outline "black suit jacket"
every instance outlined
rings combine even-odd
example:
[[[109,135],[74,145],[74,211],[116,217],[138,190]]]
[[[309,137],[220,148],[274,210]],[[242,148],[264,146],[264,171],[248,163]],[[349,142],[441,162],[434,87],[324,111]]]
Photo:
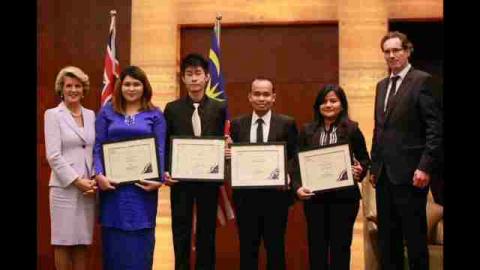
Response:
[[[295,121],[293,118],[286,115],[278,114],[272,112],[269,133],[267,141],[270,142],[286,142],[287,152],[287,159],[289,160],[293,158],[297,152],[297,144],[296,144],[298,132],[296,126]],[[231,137],[234,142],[250,142],[250,134],[252,118],[252,114],[248,114],[240,117],[233,120],[232,123]]]
[[[375,123],[371,153],[372,161],[371,171],[378,179],[382,173],[386,173],[393,184],[411,184],[414,172],[417,168],[428,173],[432,172],[438,165],[443,129],[443,119],[438,104],[433,97],[431,86],[432,82],[430,74],[411,67],[397,91],[397,93],[392,101],[392,106],[384,113],[383,109],[389,78],[385,78],[378,83],[376,88],[375,111]]]
[[[169,151],[170,153],[170,136],[194,136],[192,121],[192,115],[194,111],[193,100],[188,96],[184,97],[168,103],[165,108],[164,113],[167,124],[167,134],[166,151],[167,167],[170,170],[171,165]],[[224,136],[224,129],[226,113],[226,104],[209,98],[205,95],[200,102],[199,109],[199,113],[201,120],[201,136]]]
[[[336,132],[337,136],[337,143],[341,144],[348,143],[350,148],[350,154],[352,162],[354,157],[361,164],[363,171],[360,179],[363,180],[370,166],[370,161],[364,137],[356,122],[348,120],[339,124]],[[321,127],[319,123],[315,121],[304,125],[299,137],[299,151],[307,150],[313,147],[318,147],[320,144]],[[354,186],[338,190],[320,193],[315,196],[315,199],[340,200],[357,200],[361,198],[358,186],[355,184]],[[296,192],[296,190],[302,186],[301,181],[300,170],[297,157],[295,160],[293,177],[292,181],[293,191]]]
[[[286,142],[287,154],[287,171],[291,172],[293,158],[298,154],[297,139],[298,133],[294,118],[280,114],[272,113],[269,132],[267,142]],[[240,143],[250,142],[250,134],[252,118],[252,114],[247,115],[234,119],[232,122],[231,137],[233,142]],[[234,190],[235,202],[237,205],[241,204],[241,200],[247,197],[256,196],[257,190],[241,189],[243,190]],[[288,198],[288,202],[289,204],[293,202],[293,198],[289,192],[285,193]],[[247,195],[245,197],[241,198],[243,195]],[[282,193],[286,191],[278,191]],[[235,196],[237,194],[241,196]]]

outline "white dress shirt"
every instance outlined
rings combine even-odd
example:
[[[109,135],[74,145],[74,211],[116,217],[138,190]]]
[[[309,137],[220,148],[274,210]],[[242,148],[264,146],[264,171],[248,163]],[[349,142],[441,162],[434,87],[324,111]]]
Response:
[[[391,78],[395,76],[398,76],[400,77],[397,79],[395,93],[396,95],[396,93],[404,79],[406,75],[410,69],[411,68],[411,64],[409,62],[404,68],[404,69],[397,74],[395,75],[392,72],[389,77],[389,82],[387,87],[387,91],[384,102],[384,111],[386,110],[387,102],[389,95],[392,82]]]
[[[250,142],[252,143],[256,143],[257,137],[256,137],[258,122],[257,124],[257,119],[261,118],[264,122],[262,126],[263,130],[263,141],[265,144],[268,140],[269,131],[270,127],[271,114],[272,114],[270,109],[266,114],[261,117],[260,117],[254,112],[253,111],[250,133]]]

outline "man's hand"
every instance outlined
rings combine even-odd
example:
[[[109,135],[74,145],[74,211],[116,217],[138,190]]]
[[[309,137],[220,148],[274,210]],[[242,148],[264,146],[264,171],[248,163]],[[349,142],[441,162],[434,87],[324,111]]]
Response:
[[[168,186],[173,186],[174,184],[180,182],[177,180],[172,179],[168,171],[165,171],[163,176],[164,178],[164,184]]]
[[[373,187],[376,187],[377,181],[376,176],[374,174],[370,174],[369,182],[371,183]]]
[[[227,159],[227,160],[231,158],[231,150],[230,146],[233,142],[233,141],[229,135],[225,135],[225,159]]]
[[[277,190],[285,191],[290,190],[290,187],[291,179],[289,174],[287,174],[287,184],[288,185],[277,188]]]
[[[430,175],[427,173],[421,170],[417,169],[414,173],[413,180],[412,178],[413,186],[414,186],[418,188],[424,188],[429,184],[430,180]]]
[[[311,198],[315,194],[308,189],[309,188],[304,187],[300,187],[296,192],[299,198],[303,200],[307,200]]]

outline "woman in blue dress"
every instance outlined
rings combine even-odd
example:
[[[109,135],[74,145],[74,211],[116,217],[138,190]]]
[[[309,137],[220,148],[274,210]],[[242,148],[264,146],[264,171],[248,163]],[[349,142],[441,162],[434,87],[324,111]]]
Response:
[[[141,180],[137,183],[120,185],[113,179],[105,177],[104,168],[102,160],[102,144],[106,142],[152,135],[156,138],[159,161],[159,173],[163,176],[166,130],[166,123],[162,112],[151,103],[152,88],[144,71],[136,66],[129,66],[121,72],[119,80],[116,85],[111,102],[107,103],[99,112],[95,123],[96,133],[94,152],[94,163],[100,198],[100,219],[103,249],[103,265],[105,270],[140,269],[144,270],[152,268],[155,239],[155,232],[158,192],[163,182],[147,180]]]

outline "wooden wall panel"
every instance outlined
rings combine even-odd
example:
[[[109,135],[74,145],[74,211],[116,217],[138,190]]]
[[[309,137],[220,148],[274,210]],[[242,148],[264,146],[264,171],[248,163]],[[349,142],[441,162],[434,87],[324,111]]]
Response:
[[[223,22],[228,23],[263,23],[267,22],[272,23],[286,23],[295,23],[299,21],[308,22],[323,20],[337,20],[337,7],[339,0],[304,0],[300,1],[282,0],[260,0],[262,1],[242,0],[177,0],[179,23],[186,24],[213,23],[216,14],[219,13],[223,15]]]
[[[304,25],[274,26],[245,26],[223,27],[221,34],[221,66],[225,81],[229,105],[232,117],[252,111],[247,99],[252,79],[259,75],[268,77],[273,79],[277,95],[277,100],[274,111],[291,115],[296,118],[299,125],[309,121],[312,117],[312,110],[305,110],[305,106],[310,108],[319,89],[326,83],[338,83],[338,28],[335,22],[315,25]],[[202,28],[186,27],[181,29],[181,58],[191,52],[197,52],[207,57],[210,46],[212,28]],[[181,84],[181,96],[185,95],[185,89]]]
[[[339,83],[338,26],[335,22],[326,24],[239,26],[228,26],[222,28],[221,37],[221,68],[224,76],[230,112],[232,117],[251,112],[251,108],[247,98],[252,79],[259,75],[265,76],[273,79],[277,95],[274,110],[295,117],[299,128],[302,124],[312,120],[313,116],[313,102],[320,88],[327,83]],[[302,204],[298,202],[290,209],[286,239],[287,269],[308,269],[308,253],[306,227]],[[237,230],[233,222],[224,227],[218,227],[217,232],[217,269],[239,269],[239,255]],[[180,56],[182,57],[191,52],[198,52],[207,57],[212,33],[212,28],[183,27],[181,31]],[[259,262],[263,270],[266,262],[264,250],[261,248]],[[185,87],[181,84],[181,96],[186,95]]]
[[[444,14],[444,0],[385,0],[388,7],[388,19],[417,19],[434,18],[438,19],[443,18]]]
[[[99,2],[94,0],[74,1],[48,0],[37,1],[37,269],[54,269],[53,250],[50,244],[50,224],[48,194],[48,181],[50,173],[50,169],[45,158],[44,137],[44,123],[43,119],[45,110],[56,106],[61,100],[54,95],[54,86],[55,78],[59,70],[67,65],[76,65],[89,75],[91,87],[90,93],[86,96],[83,105],[88,108],[97,111],[100,104],[99,100],[102,82],[104,63],[110,20],[109,10],[117,9],[117,49],[120,66],[124,67],[130,63],[130,42],[131,0],[107,0]],[[101,256],[99,242],[99,228],[97,224],[94,244],[90,251],[88,269],[101,269]]]

